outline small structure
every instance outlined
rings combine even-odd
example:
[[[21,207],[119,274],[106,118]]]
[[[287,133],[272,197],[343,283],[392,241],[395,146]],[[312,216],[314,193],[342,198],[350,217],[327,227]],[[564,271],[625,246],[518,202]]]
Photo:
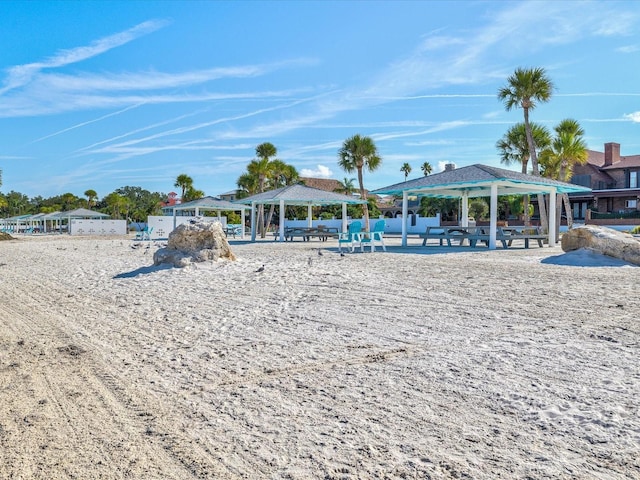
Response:
[[[256,234],[255,221],[257,205],[279,205],[279,241],[283,242],[285,239],[284,233],[285,219],[285,205],[308,206],[308,211],[307,217],[309,228],[312,224],[312,207],[315,206],[338,204],[342,204],[342,231],[347,231],[347,204],[362,204],[367,202],[365,200],[306,186],[301,184],[296,184],[272,190],[254,195],[237,201],[237,203],[242,203],[251,205],[251,240],[255,241]]]
[[[210,260],[217,261],[221,259],[232,260],[236,259],[230,248],[220,222],[196,222],[180,225],[173,231],[169,235],[167,247],[157,250],[154,254],[154,265],[159,265],[163,263],[170,263],[176,267],[184,267],[194,262],[202,262]]]
[[[443,198],[462,198],[462,226],[467,227],[468,217],[468,198],[490,197],[490,218],[489,249],[496,249],[497,217],[497,196],[503,195],[549,194],[549,225],[555,225],[556,209],[556,194],[561,193],[569,193],[590,191],[590,188],[538,176],[529,175],[514,171],[478,164],[456,169],[451,167],[439,173],[377,189],[370,193],[381,194],[401,195],[403,199],[403,208],[402,245],[407,246],[407,234],[408,200],[409,196],[427,196]],[[555,228],[550,228],[549,233],[549,246],[554,246],[556,242]]]
[[[218,215],[218,221],[221,221],[221,212],[228,211],[240,212],[241,220],[241,224],[244,225],[246,207],[240,204],[231,202],[210,196],[207,196],[196,200],[171,206],[162,207],[163,212],[170,212],[173,216],[173,229],[177,228],[177,222],[176,218],[178,215],[199,216],[204,211],[215,211]],[[244,239],[244,228],[241,231],[241,238]]]

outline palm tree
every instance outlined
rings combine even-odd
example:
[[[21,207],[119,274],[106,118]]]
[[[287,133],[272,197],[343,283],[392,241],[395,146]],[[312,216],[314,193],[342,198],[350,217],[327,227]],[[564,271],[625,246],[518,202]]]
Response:
[[[198,190],[193,187],[194,186],[189,186],[184,193],[182,200],[184,202],[189,202],[197,199],[202,198],[206,195],[205,194],[202,190]]]
[[[296,168],[278,159],[270,160],[269,176],[267,180],[269,187],[275,189],[290,185],[298,181],[299,175]],[[273,203],[270,207],[266,222],[267,230],[271,224],[271,223],[275,209],[275,205]]]
[[[84,194],[87,198],[87,208],[91,210],[93,203],[97,196],[97,192],[95,190],[89,189],[84,192]]]
[[[356,178],[349,178],[345,177],[343,181],[338,181],[338,187],[334,191],[350,196],[357,190],[354,184]]]
[[[348,173],[357,172],[358,181],[362,200],[366,200],[366,195],[363,180],[363,170],[365,167],[371,172],[375,171],[380,165],[382,160],[378,153],[376,145],[370,137],[364,137],[357,134],[352,137],[344,141],[342,148],[338,151],[339,162],[339,166]],[[367,204],[364,202],[363,207],[364,225],[365,231],[369,232],[369,212]]]
[[[113,192],[105,197],[105,202],[113,218],[121,218],[121,215],[128,210],[129,203],[127,198],[114,192]],[[124,217],[126,219],[126,213]]]
[[[258,193],[258,178],[250,173],[245,173],[240,176],[236,182],[239,190],[238,193],[238,198],[244,198],[251,195]]]
[[[582,164],[586,163],[588,156],[587,146],[583,139],[584,131],[577,121],[572,119],[565,119],[558,124],[555,128],[556,136],[550,145],[541,152],[540,157],[540,161],[544,168],[544,172],[545,176],[563,181],[569,180],[572,174],[573,168],[576,164]],[[559,230],[562,203],[564,203],[567,220],[567,227],[572,228],[572,211],[568,194],[562,194],[562,202],[558,202],[557,207],[558,212],[556,228]]]
[[[189,188],[193,186],[193,179],[185,174],[178,175],[174,184],[175,187],[181,188],[181,200],[184,204],[185,200],[184,198],[186,192]]]
[[[423,173],[425,177],[432,173],[432,168],[431,164],[427,161],[426,161],[422,164],[421,169]]]
[[[400,169],[400,171],[404,173],[405,179],[405,183],[406,181],[408,176],[411,172],[412,170],[412,166],[411,168],[410,164],[405,162]]]
[[[520,164],[522,173],[527,173],[528,165],[530,156],[527,139],[525,123],[518,123],[512,126],[496,144],[496,146],[499,151],[501,159],[501,163],[508,165],[515,163]],[[544,148],[550,144],[550,135],[547,128],[532,121],[531,126],[534,143],[537,148]],[[530,222],[529,215],[529,196],[524,194],[523,199],[524,224],[528,226]]]
[[[498,90],[498,98],[502,100],[507,111],[519,107],[523,109],[525,130],[533,174],[540,175],[535,143],[529,119],[529,111],[534,109],[538,102],[546,102],[550,99],[554,86],[543,68],[533,68],[529,69],[517,68],[507,81],[508,85]],[[548,224],[544,195],[538,195],[541,223],[544,229]]]
[[[499,151],[501,163],[508,165],[517,164],[521,166],[521,172],[526,174],[527,172],[530,156],[524,123],[518,123],[511,127],[496,144],[496,147]],[[531,126],[535,145],[537,149],[543,149],[549,145],[551,140],[550,134],[547,128],[532,121]]]

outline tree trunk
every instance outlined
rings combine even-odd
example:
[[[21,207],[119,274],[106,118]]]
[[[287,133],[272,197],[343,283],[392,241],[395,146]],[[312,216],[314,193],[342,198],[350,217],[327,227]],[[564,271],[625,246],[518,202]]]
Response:
[[[524,211],[523,218],[524,224],[525,226],[529,226],[531,225],[531,221],[529,213],[530,203],[530,199],[529,195],[524,195],[523,198],[523,205]]]
[[[266,229],[267,231],[270,226],[272,221],[272,219],[274,213],[275,205],[273,204],[271,204],[267,218],[266,225]],[[261,237],[264,238],[264,237],[265,236]]]
[[[573,221],[572,210],[570,202],[569,196],[567,193],[563,193],[565,194],[562,194],[562,198],[565,208],[567,220],[567,226],[570,230],[573,226]]]
[[[528,112],[528,108],[523,108],[524,112],[525,129],[532,166],[533,175],[540,176],[537,156],[531,128],[529,123]],[[541,226],[544,232],[549,232],[548,218],[545,200],[545,195],[541,194],[537,194],[540,217]]]
[[[363,227],[365,232],[369,232],[369,218],[368,203],[362,204],[363,210],[363,215],[364,223]],[[358,167],[358,179],[360,188],[361,200],[367,200],[363,184],[363,180],[362,167]]]

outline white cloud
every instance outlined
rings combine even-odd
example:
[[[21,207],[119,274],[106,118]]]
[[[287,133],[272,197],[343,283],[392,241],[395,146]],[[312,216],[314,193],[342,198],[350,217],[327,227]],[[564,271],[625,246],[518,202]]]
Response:
[[[4,87],[0,89],[0,95],[10,90],[21,87],[31,82],[33,78],[45,69],[61,67],[89,59],[130,42],[141,36],[145,35],[165,26],[168,22],[164,21],[153,20],[144,22],[129,29],[95,41],[90,46],[77,47],[72,49],[62,50],[53,56],[41,62],[15,66],[8,70],[9,75]]]
[[[634,53],[640,51],[640,46],[638,45],[628,45],[617,48],[616,51],[622,53]]]
[[[317,165],[317,167],[315,170],[311,169],[302,169],[300,172],[300,176],[304,177],[321,178],[330,178],[333,176],[333,172],[327,166],[321,165]]]
[[[640,111],[638,111],[630,114],[626,114],[625,113],[624,118],[630,120],[635,123],[640,123]]]

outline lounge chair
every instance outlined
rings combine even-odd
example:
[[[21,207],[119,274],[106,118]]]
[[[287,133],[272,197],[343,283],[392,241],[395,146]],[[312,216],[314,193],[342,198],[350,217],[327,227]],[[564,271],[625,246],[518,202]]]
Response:
[[[338,237],[339,251],[342,252],[342,247],[346,246],[350,247],[350,251],[353,252],[356,245],[360,245],[362,252],[362,225],[360,221],[353,221],[348,227],[348,232],[341,232]]]
[[[385,226],[385,220],[378,220],[374,225],[374,229],[370,232],[368,234],[364,233],[361,239],[361,243],[365,245],[369,244],[371,247],[371,251],[374,252],[376,243],[382,247],[383,251],[386,251],[386,247],[383,238]]]

